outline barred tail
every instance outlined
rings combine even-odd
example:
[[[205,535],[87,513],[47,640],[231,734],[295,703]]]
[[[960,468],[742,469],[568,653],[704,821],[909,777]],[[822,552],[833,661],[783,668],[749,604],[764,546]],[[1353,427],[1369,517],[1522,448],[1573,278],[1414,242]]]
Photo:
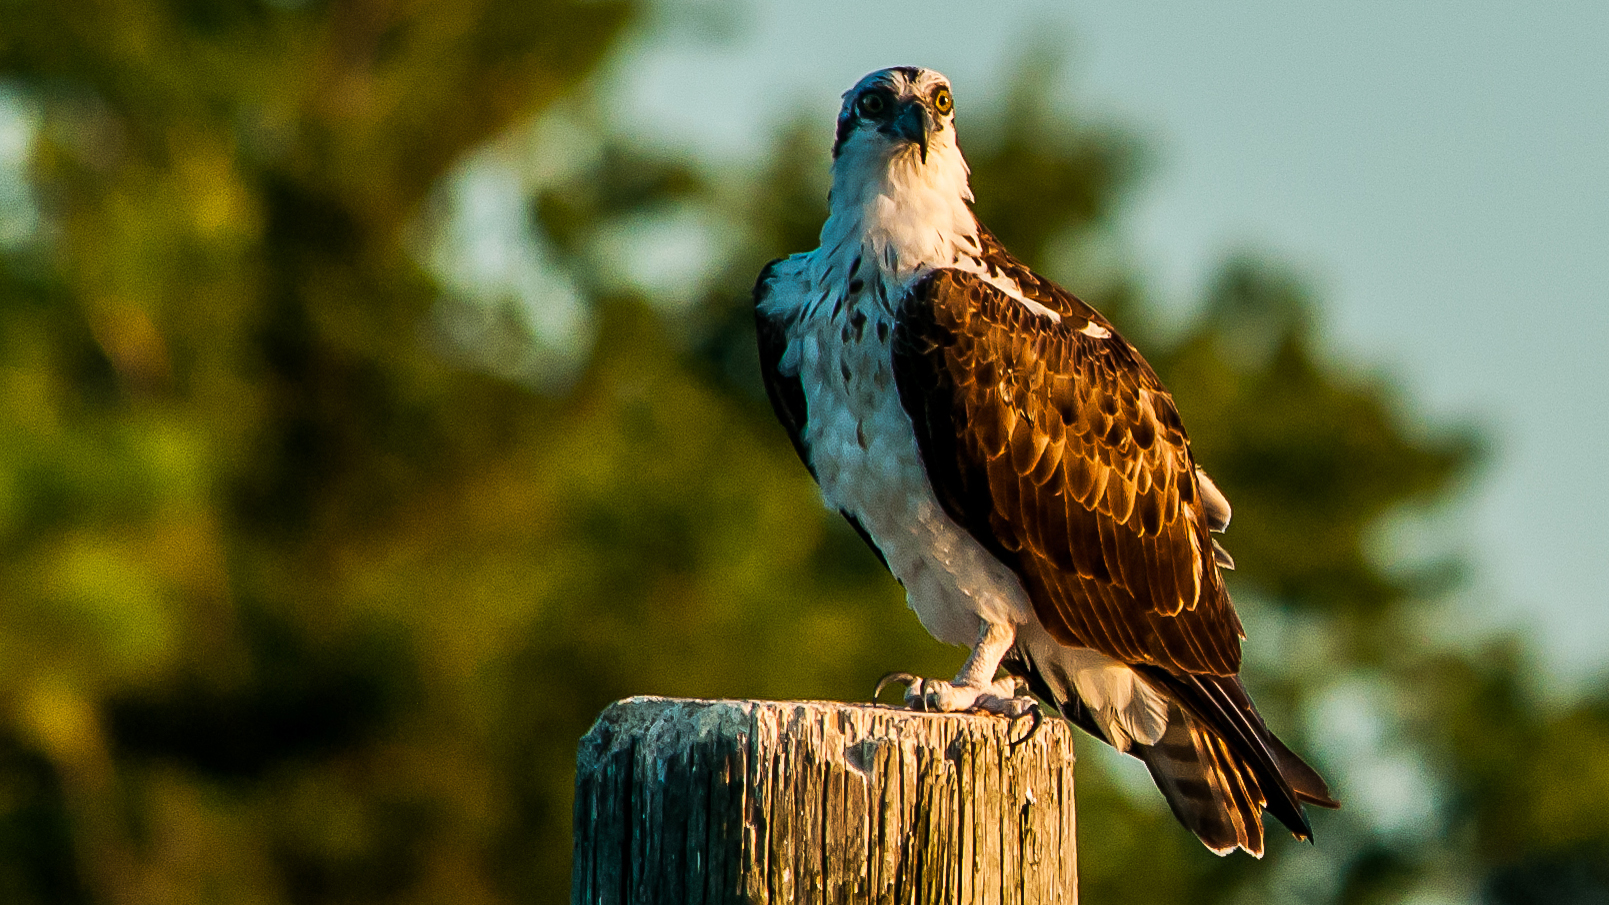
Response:
[[[1321,777],[1288,748],[1268,728],[1237,677],[1169,673],[1159,668],[1140,665],[1130,667],[1169,700],[1167,726],[1153,744],[1131,743],[1127,750],[1145,763],[1176,818],[1214,852],[1224,856],[1238,848],[1260,858],[1265,846],[1263,812],[1271,814],[1299,838],[1311,841],[1313,833],[1302,806],[1339,807]],[[1015,647],[1001,665],[1009,672],[1026,680],[1035,694],[1056,704],[1064,716],[1098,739],[1111,743],[1099,719],[1087,708],[1062,670],[1042,670],[1026,651]]]
[[[1211,849],[1221,855],[1240,848],[1259,858],[1264,848],[1263,811],[1273,815],[1298,838],[1311,841],[1313,834],[1302,804],[1333,808],[1339,806],[1318,774],[1285,746],[1266,726],[1236,677],[1170,676],[1156,683],[1167,688],[1178,705],[1162,738],[1152,746],[1135,745],[1134,753],[1144,761],[1177,819]]]
[[[1162,739],[1153,746],[1135,746],[1135,754],[1144,761],[1176,818],[1216,854],[1227,855],[1238,847],[1259,858],[1264,852],[1264,837],[1261,816],[1266,800],[1255,777],[1236,760],[1220,739],[1196,725],[1194,720],[1183,716],[1170,724]],[[1304,824],[1298,835],[1309,836]]]

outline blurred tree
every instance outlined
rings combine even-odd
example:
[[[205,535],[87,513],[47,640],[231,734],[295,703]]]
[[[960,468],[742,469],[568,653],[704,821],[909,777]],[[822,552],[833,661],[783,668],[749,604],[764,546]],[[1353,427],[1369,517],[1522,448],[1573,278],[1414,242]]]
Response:
[[[587,303],[596,338],[569,384],[537,392],[504,376],[494,345],[542,349],[518,304],[457,299],[420,260],[448,171],[574,89],[610,48],[632,9],[593,0],[94,2],[0,1],[0,83],[38,119],[28,181],[40,218],[27,239],[0,244],[0,840],[0,899],[10,902],[565,902],[573,746],[603,703],[628,694],[861,698],[886,668],[952,672],[961,655],[928,639],[868,550],[820,502],[759,391],[747,290],[765,259],[813,247],[824,211],[829,126],[809,122],[781,136],[766,173],[713,172],[576,121],[600,145],[530,199],[530,227]],[[1105,902],[1604,901],[1609,709],[1596,701],[1544,706],[1531,697],[1523,660],[1503,647],[1466,651],[1435,643],[1428,604],[1453,572],[1385,567],[1369,552],[1382,519],[1445,499],[1471,467],[1473,438],[1414,426],[1388,378],[1348,371],[1317,354],[1312,302],[1297,280],[1264,262],[1233,260],[1190,323],[1164,331],[1145,306],[1140,275],[1109,259],[1111,213],[1142,166],[1134,142],[1110,130],[1073,126],[1025,91],[992,120],[961,106],[982,216],[1013,248],[1113,315],[1174,388],[1203,460],[1235,503],[1233,587],[1253,634],[1247,673],[1280,732],[1334,774],[1347,810],[1317,816],[1318,848],[1273,845],[1266,863],[1211,857],[1174,823],[1142,776],[1087,744],[1080,783],[1085,898]],[[710,266],[679,301],[632,281],[631,238],[682,221],[709,224]],[[441,324],[478,315],[492,322],[466,350]]]
[[[543,402],[516,387],[445,363],[423,338],[439,290],[419,266],[409,236],[423,203],[450,165],[571,89],[611,45],[632,10],[622,2],[115,0],[73,4],[0,0],[0,78],[38,113],[30,179],[43,225],[0,260],[0,545],[0,633],[3,892],[6,901],[496,901],[536,895],[528,872],[541,869],[545,891],[565,865],[563,820],[535,821],[544,832],[530,837],[523,803],[504,787],[513,771],[478,683],[540,584],[530,567],[454,574],[530,494],[500,497],[497,476],[533,465],[526,443],[547,413]],[[440,532],[467,498],[483,506],[474,531],[443,543]],[[462,579],[418,608],[392,587],[440,590],[448,576]],[[519,833],[520,858],[490,857]],[[547,540],[522,525],[519,542]]]

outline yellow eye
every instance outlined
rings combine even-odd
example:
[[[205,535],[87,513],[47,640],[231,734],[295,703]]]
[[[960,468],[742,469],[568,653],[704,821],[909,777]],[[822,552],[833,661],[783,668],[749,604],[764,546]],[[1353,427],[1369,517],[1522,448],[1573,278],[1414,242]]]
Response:
[[[953,108],[953,100],[950,92],[947,88],[941,87],[936,90],[933,96],[933,106],[936,112],[942,115],[948,115]]]
[[[858,103],[860,113],[863,117],[874,118],[881,116],[886,111],[887,103],[881,92],[869,91],[861,96]]]

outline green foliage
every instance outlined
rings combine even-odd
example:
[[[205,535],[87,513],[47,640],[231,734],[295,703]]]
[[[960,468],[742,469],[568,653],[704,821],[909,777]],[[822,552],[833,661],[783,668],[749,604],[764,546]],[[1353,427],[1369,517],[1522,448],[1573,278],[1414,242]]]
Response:
[[[30,176],[47,224],[40,237],[0,262],[4,397],[0,402],[0,542],[6,546],[0,640],[9,794],[0,825],[37,824],[41,835],[3,834],[9,901],[349,901],[501,901],[551,889],[563,866],[563,818],[535,821],[510,785],[534,782],[498,715],[492,665],[515,659],[538,591],[552,580],[519,555],[552,535],[521,525],[512,544],[495,530],[513,500],[538,505],[523,483],[506,497],[495,478],[525,471],[546,405],[517,388],[449,366],[421,338],[438,291],[407,244],[415,216],[449,165],[575,85],[610,45],[630,11],[616,2],[303,3],[6,2],[0,5],[0,73],[36,103],[41,116]],[[442,529],[476,492],[493,494],[460,540]],[[492,858],[517,838],[552,856],[543,876],[531,879],[532,857]],[[486,563],[493,548],[524,569]]]
[[[807,123],[781,136],[767,173],[716,172],[609,137],[580,173],[529,198],[531,225],[588,302],[598,339],[563,392],[536,392],[446,354],[432,320],[450,305],[419,248],[448,169],[572,91],[608,50],[633,11],[617,3],[536,0],[76,3],[0,0],[0,80],[39,111],[28,180],[44,224],[28,242],[0,246],[0,792],[0,899],[10,902],[556,902],[566,900],[573,746],[605,702],[632,694],[861,699],[888,668],[947,675],[962,655],[927,639],[893,583],[843,521],[825,511],[759,391],[748,289],[766,259],[813,246],[824,212],[827,124]],[[1442,569],[1386,570],[1368,552],[1383,519],[1444,501],[1471,467],[1475,438],[1414,425],[1389,379],[1348,371],[1318,354],[1313,304],[1299,282],[1264,262],[1230,261],[1199,315],[1181,334],[1153,328],[1134,273],[1105,274],[1093,295],[1173,386],[1202,460],[1235,503],[1233,584],[1253,636],[1246,671],[1275,728],[1334,777],[1346,811],[1316,815],[1317,848],[1273,842],[1268,860],[1215,859],[1172,821],[1142,773],[1086,744],[1080,769],[1083,895],[1094,902],[1400,901],[1422,893],[1507,903],[1600,901],[1608,884],[1609,709],[1599,700],[1546,708],[1530,698],[1523,659],[1505,647],[1465,652],[1438,644],[1425,628]],[[1078,289],[1080,251],[1111,239],[1108,221],[1141,160],[1125,136],[1063,122],[1022,91],[999,117],[963,112],[981,214],[1007,244]],[[661,305],[624,286],[607,237],[675,209],[724,225],[721,249],[690,305]]]

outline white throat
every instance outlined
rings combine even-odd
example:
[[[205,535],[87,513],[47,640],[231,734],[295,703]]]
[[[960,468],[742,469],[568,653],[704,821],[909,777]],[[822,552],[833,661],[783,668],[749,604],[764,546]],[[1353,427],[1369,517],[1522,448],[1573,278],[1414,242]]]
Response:
[[[872,275],[865,266],[874,267],[886,284],[887,297],[898,299],[910,282],[934,268],[955,265],[962,254],[976,255],[981,249],[976,221],[968,204],[973,198],[968,182],[968,168],[953,138],[953,130],[946,131],[930,146],[925,165],[916,146],[906,146],[889,155],[885,149],[863,142],[847,142],[834,164],[829,216],[824,226],[812,276],[825,278],[829,269],[844,275],[858,257],[864,264],[858,271],[863,279]]]
[[[867,142],[847,142],[834,162],[829,216],[821,232],[820,247],[811,255],[806,275],[813,285],[828,286],[857,279],[878,285],[870,295],[890,313],[912,284],[933,269],[949,267],[975,273],[1040,316],[1059,322],[1059,314],[1027,298],[1016,281],[983,264],[979,225],[968,203],[974,199],[968,181],[969,169],[950,129],[936,135],[924,163],[914,144],[889,153],[885,146]]]

